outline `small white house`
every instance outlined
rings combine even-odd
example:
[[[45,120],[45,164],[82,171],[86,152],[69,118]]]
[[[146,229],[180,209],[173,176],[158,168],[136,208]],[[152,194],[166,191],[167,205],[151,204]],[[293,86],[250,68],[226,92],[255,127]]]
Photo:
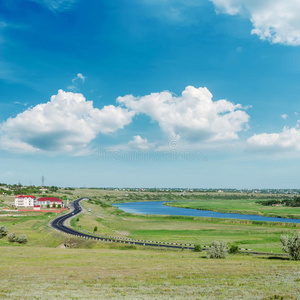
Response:
[[[37,200],[37,204],[41,206],[42,207],[47,207],[49,204],[49,207],[58,207],[59,204],[61,208],[64,207],[63,202],[61,199],[52,197],[42,197]]]
[[[32,207],[36,204],[37,200],[36,197],[28,195],[17,195],[15,198],[15,206],[18,207]]]

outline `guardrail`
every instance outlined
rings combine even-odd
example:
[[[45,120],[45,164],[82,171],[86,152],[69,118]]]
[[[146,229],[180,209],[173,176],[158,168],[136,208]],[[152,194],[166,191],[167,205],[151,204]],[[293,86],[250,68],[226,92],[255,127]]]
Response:
[[[194,244],[167,243],[163,242],[156,241],[136,240],[134,239],[111,236],[100,235],[84,230],[85,233],[76,230],[65,225],[64,226],[65,221],[69,219],[82,212],[82,209],[79,202],[88,198],[81,198],[73,201],[73,210],[69,213],[59,217],[55,219],[51,222],[51,226],[57,230],[66,234],[77,237],[93,240],[109,242],[116,243],[122,243],[132,245],[148,246],[157,247],[162,247],[176,249],[181,249],[194,250],[195,246]],[[241,253],[259,255],[269,255],[281,257],[287,257],[287,254],[268,253],[262,252],[255,252],[251,249],[243,248],[238,251]],[[202,250],[208,250],[211,246],[203,246]]]

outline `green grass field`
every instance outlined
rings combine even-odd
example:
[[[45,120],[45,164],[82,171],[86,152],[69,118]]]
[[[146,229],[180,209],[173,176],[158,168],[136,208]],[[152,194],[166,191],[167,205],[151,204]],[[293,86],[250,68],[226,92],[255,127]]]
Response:
[[[300,292],[300,279],[299,264],[286,260],[271,260],[266,258],[236,255],[228,257],[224,260],[217,260],[207,259],[203,253],[196,253],[188,251],[153,250],[149,249],[124,251],[111,249],[58,249],[39,247],[9,247],[5,246],[1,248],[0,265],[0,298],[7,299],[127,299],[297,299]],[[277,296],[283,298],[273,298]]]
[[[86,211],[86,213],[79,216],[79,221],[71,223],[77,229],[81,228],[91,233],[96,225],[97,233],[105,235],[125,237],[134,239],[151,240],[163,242],[181,243],[206,245],[210,245],[213,240],[217,240],[224,241],[229,244],[235,243],[241,248],[253,249],[255,251],[278,253],[282,253],[280,240],[280,236],[288,234],[291,235],[300,230],[300,224],[282,223],[274,223],[242,220],[186,217],[166,216],[148,216],[128,214],[118,210],[114,207],[104,208],[94,202],[83,201],[82,204]],[[87,211],[89,208],[91,212]]]
[[[111,299],[272,299],[299,299],[300,289],[300,274],[299,263],[277,257],[240,254],[227,256],[225,260],[207,259],[205,252],[197,253],[187,250],[183,251],[151,248],[99,242],[71,237],[57,232],[48,226],[50,220],[54,218],[55,214],[31,213],[20,213],[14,212],[10,214],[0,214],[0,224],[8,227],[9,233],[14,231],[17,235],[26,234],[29,242],[25,245],[8,243],[7,237],[0,239],[0,298],[7,299]],[[300,225],[296,224],[272,223],[205,218],[131,215],[109,205],[125,198],[136,202],[139,196],[143,198],[145,194],[137,193],[132,197],[126,196],[124,191],[97,191],[92,195],[92,190],[86,190],[93,201],[83,201],[84,212],[70,221],[71,225],[77,229],[92,232],[96,225],[98,234],[157,241],[209,245],[215,240],[238,244],[240,248],[246,248],[264,252],[281,253],[280,235],[291,235],[300,230]],[[221,208],[238,209],[258,210],[254,200],[211,199],[211,204],[216,206],[219,201]],[[210,202],[193,200],[188,202],[175,202],[183,205]],[[83,197],[85,192],[81,189],[73,191],[75,197]],[[57,247],[65,243],[73,248],[62,249]]]

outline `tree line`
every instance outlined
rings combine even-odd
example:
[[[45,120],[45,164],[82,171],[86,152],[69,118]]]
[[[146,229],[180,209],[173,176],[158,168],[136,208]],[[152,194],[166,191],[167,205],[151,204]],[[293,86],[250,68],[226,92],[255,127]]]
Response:
[[[292,199],[285,199],[281,200],[275,199],[271,200],[259,201],[255,202],[265,206],[269,206],[280,205],[290,207],[300,207],[300,198],[299,196]]]

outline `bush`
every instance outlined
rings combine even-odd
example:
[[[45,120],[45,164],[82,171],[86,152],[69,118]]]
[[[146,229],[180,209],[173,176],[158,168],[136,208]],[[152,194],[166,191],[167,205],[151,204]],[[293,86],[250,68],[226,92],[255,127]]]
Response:
[[[11,242],[16,242],[17,237],[16,237],[15,233],[12,233],[8,234],[8,241]]]
[[[223,242],[213,241],[211,247],[207,252],[207,256],[210,258],[220,258],[224,259],[226,257],[227,251],[227,246],[225,242]]]
[[[0,238],[1,238],[7,235],[7,227],[3,225],[1,226],[0,227]]]
[[[228,252],[231,254],[235,254],[238,253],[239,250],[238,245],[233,245],[235,244],[231,245]]]
[[[19,244],[27,243],[27,236],[23,234],[22,236],[16,238],[16,242],[21,243]]]
[[[288,253],[290,258],[293,260],[300,260],[300,231],[290,238],[289,238],[288,234],[287,236],[281,236],[280,239],[283,246],[282,250],[287,253]]]
[[[201,252],[202,250],[201,245],[197,244],[194,246],[194,252]]]
[[[97,230],[97,226],[95,226],[93,231],[96,232]]]

